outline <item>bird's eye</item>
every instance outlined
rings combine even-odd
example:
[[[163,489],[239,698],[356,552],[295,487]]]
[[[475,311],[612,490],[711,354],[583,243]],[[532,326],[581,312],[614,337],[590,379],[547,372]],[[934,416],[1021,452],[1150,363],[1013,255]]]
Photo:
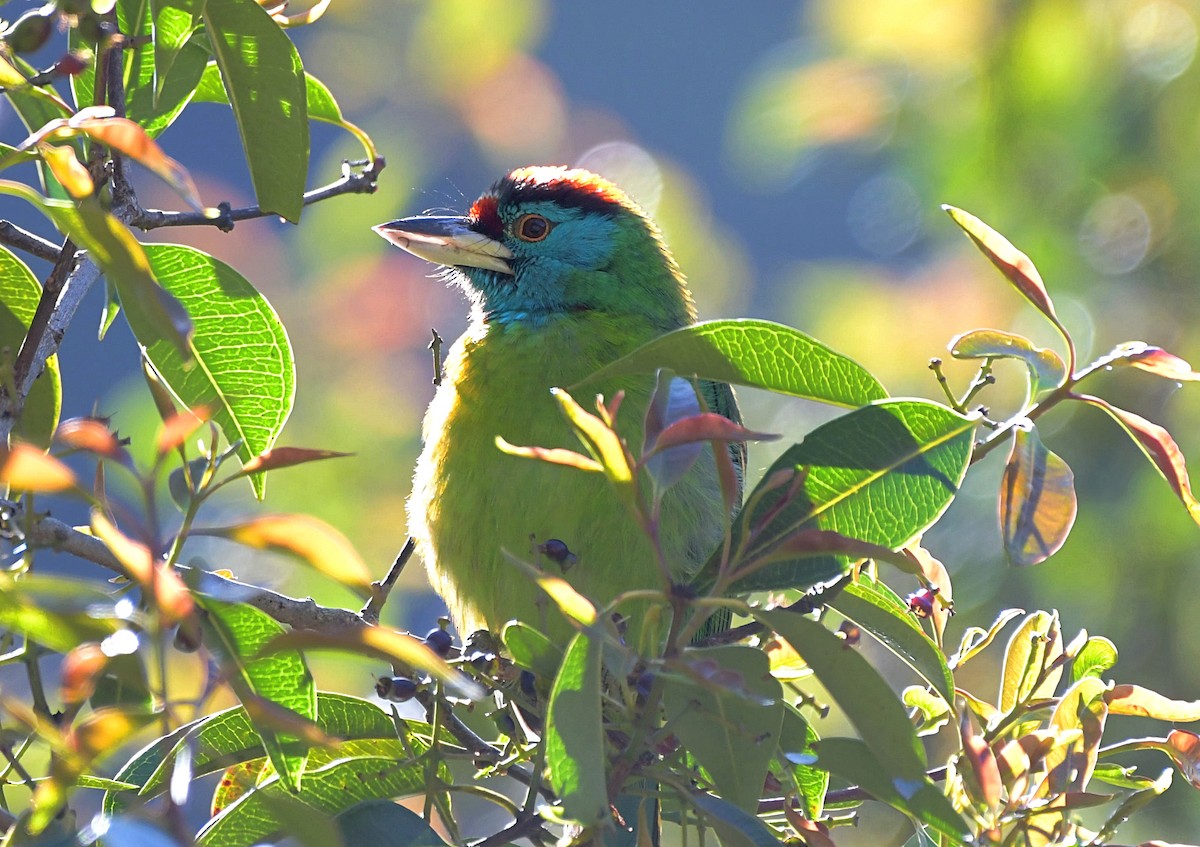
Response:
[[[517,236],[527,242],[536,242],[546,239],[552,227],[548,219],[538,214],[527,214],[522,216],[516,221],[514,229]]]

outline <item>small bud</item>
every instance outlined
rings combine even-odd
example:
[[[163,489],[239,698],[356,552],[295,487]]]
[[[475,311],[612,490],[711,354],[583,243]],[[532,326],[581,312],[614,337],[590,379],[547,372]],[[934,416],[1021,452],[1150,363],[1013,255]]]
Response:
[[[843,621],[839,628],[838,633],[843,640],[846,647],[853,647],[858,645],[861,639],[861,629],[848,621]]]
[[[55,66],[55,72],[61,76],[77,76],[88,69],[89,63],[81,56],[77,53],[69,52],[58,61]]]
[[[381,676],[377,681],[375,688],[377,695],[382,698],[394,702],[406,702],[414,696],[417,690],[417,684],[410,678],[397,676],[393,677]]]
[[[449,654],[453,646],[453,639],[449,632],[440,628],[434,628],[428,632],[424,639],[427,646],[437,655],[444,658]]]

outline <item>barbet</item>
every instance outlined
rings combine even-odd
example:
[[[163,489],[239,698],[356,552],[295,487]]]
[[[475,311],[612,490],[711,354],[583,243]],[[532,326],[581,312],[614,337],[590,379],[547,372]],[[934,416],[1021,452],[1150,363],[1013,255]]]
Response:
[[[529,167],[512,171],[481,196],[464,217],[416,216],[376,226],[377,232],[401,248],[447,269],[471,302],[470,325],[446,354],[444,376],[424,420],[424,443],[408,504],[409,526],[433,583],[463,635],[478,629],[500,630],[507,621],[518,618],[561,638],[571,631],[562,616],[504,554],[534,559],[603,607],[624,591],[663,587],[653,547],[602,475],[507,455],[496,448],[497,435],[514,444],[579,449],[550,392],[553,387],[569,387],[651,339],[695,321],[694,306],[682,274],[654,223],[618,187],[591,172],[554,167]],[[707,452],[663,498],[659,534],[663,555],[675,579],[683,580],[704,562],[722,537],[724,521],[715,464]],[[643,417],[655,385],[653,375],[590,383],[577,399],[590,406],[589,395],[625,393],[617,429],[635,451],[642,445]],[[738,421],[738,409],[728,385],[702,381],[696,383],[707,408]],[[645,606],[624,603],[618,610],[635,639]],[[730,449],[741,474],[741,445]]]

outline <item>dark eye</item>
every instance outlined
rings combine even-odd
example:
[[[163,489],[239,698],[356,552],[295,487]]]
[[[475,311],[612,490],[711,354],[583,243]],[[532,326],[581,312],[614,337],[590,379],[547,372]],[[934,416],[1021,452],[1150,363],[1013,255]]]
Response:
[[[537,242],[546,238],[551,230],[551,223],[543,216],[536,214],[527,214],[522,216],[516,221],[514,229],[517,236],[526,242]]]

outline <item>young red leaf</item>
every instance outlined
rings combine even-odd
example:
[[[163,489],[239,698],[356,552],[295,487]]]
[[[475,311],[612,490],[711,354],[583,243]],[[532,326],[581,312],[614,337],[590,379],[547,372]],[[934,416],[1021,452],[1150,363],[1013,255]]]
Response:
[[[678,420],[666,427],[652,443],[647,455],[653,455],[680,445],[712,441],[733,442],[748,441],[771,441],[779,439],[780,435],[753,431],[731,421],[722,415],[714,413],[701,413]]]
[[[1194,371],[1187,361],[1159,347],[1148,345],[1142,342],[1128,342],[1114,350],[1111,364],[1115,366],[1126,365],[1166,378],[1178,381],[1200,381],[1200,373]]]
[[[1173,729],[1166,738],[1167,752],[1179,767],[1182,774],[1193,786],[1200,788],[1200,735],[1185,730]]]
[[[550,463],[588,471],[603,472],[604,468],[600,463],[593,459],[571,450],[563,448],[547,448],[532,446],[519,446],[511,444],[500,436],[496,436],[495,442],[498,449],[507,454],[520,457],[536,459]]]
[[[943,205],[943,208],[985,255],[1025,297],[1054,322],[1056,326],[1060,326],[1051,301],[1039,273],[1031,260],[1014,246],[1002,235],[973,215],[950,205]]]
[[[354,454],[350,453],[316,449],[289,447],[276,447],[253,458],[244,464],[239,476],[261,471],[273,470],[330,458],[348,457]]]
[[[105,422],[95,418],[73,418],[61,423],[56,431],[55,438],[58,442],[72,449],[85,451],[117,461],[127,466],[132,466],[132,459]]]
[[[169,185],[196,211],[204,211],[195,185],[186,169],[162,150],[137,123],[122,117],[85,117],[81,119],[77,116],[69,121],[70,126],[81,131],[102,144],[139,162]]]
[[[617,485],[626,485],[632,483],[633,475],[625,445],[612,427],[599,417],[586,411],[562,388],[552,388],[551,392],[577,435],[600,465],[611,482]]]
[[[33,446],[22,442],[15,442],[9,447],[0,446],[0,482],[14,490],[47,493],[62,491],[73,487],[76,483],[74,475],[64,463]]]
[[[1165,428],[1131,412],[1115,407],[1100,398],[1088,395],[1079,395],[1078,399],[1103,409],[1126,430],[1167,481],[1188,510],[1189,515],[1200,524],[1200,504],[1192,490],[1183,454],[1171,435]]]
[[[1011,564],[1022,566],[1038,564],[1060,549],[1067,537],[1076,517],[1077,502],[1073,484],[1073,473],[1063,460],[1044,446],[1031,424],[1016,431],[1012,449],[1002,477],[999,503],[1000,523],[1006,553]]]
[[[143,591],[151,596],[165,623],[174,623],[189,615],[194,607],[192,596],[176,572],[155,559],[147,546],[126,536],[117,529],[101,511],[93,510],[91,518],[92,533],[103,542],[122,565],[130,577],[141,585]]]
[[[183,410],[165,419],[158,435],[157,444],[157,449],[160,455],[176,449],[210,417],[208,410],[202,406],[191,410]]]

